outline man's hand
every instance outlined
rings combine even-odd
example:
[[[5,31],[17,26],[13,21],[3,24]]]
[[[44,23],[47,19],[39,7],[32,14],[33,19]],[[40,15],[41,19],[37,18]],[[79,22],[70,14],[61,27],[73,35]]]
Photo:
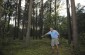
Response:
[[[42,38],[48,34],[43,35],[41,36]]]

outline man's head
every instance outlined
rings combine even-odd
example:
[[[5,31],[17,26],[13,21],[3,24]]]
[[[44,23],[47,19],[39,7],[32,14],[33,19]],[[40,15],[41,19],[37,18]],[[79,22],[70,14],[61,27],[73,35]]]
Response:
[[[51,26],[50,31],[53,31],[53,28]]]

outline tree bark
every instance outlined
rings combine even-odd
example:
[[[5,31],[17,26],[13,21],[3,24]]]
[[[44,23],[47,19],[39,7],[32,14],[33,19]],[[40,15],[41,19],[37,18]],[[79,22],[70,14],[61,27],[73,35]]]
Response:
[[[40,20],[40,36],[43,35],[44,30],[43,27],[43,17],[44,19],[43,14],[43,0],[41,0],[41,5],[40,16],[41,16],[39,22]],[[41,40],[41,37],[40,38]]]
[[[18,9],[18,26],[17,35],[19,38],[19,29],[20,25],[21,13],[21,0],[19,0]]]
[[[37,38],[37,33],[38,35],[37,28],[37,8],[38,2],[36,5],[36,40]]]
[[[32,8],[33,0],[30,0],[29,4],[28,7],[29,5],[28,16],[28,24],[26,36],[26,46],[29,46],[30,42],[30,34],[31,22],[32,10]]]
[[[18,27],[19,29],[19,25],[21,16],[21,0],[19,0],[18,9]]]
[[[56,0],[55,1],[55,25],[54,26],[56,30]]]
[[[72,22],[73,28],[72,26],[73,30],[72,28],[73,33],[72,37],[73,35],[73,43],[74,51],[78,51],[76,50],[78,46],[77,43],[78,45],[77,40],[78,35],[77,32],[77,21],[75,8],[75,2],[74,1],[76,0],[69,0],[71,1],[71,5],[72,17]]]
[[[71,20],[69,8],[69,0],[66,0],[67,5],[66,3],[67,7],[67,18],[68,30],[68,43],[71,44],[72,33],[71,26]]]
[[[35,6],[33,1],[33,17],[32,20],[33,20],[33,24],[32,24],[33,25],[33,40],[35,36],[35,29],[34,29],[34,14],[35,14],[34,6]],[[34,1],[34,0],[33,0]]]
[[[50,18],[51,16],[51,8],[52,0],[50,0]]]

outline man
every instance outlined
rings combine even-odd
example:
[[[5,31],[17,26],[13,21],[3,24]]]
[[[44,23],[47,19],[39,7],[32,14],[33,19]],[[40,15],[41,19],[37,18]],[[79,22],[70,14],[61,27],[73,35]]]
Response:
[[[52,49],[52,53],[54,53],[55,49],[54,47],[55,45],[57,49],[56,49],[58,53],[58,48],[59,40],[58,42],[59,34],[56,30],[55,30],[52,28],[50,28],[50,31],[41,37],[44,37],[45,35],[49,35],[50,33],[51,37],[51,43]]]

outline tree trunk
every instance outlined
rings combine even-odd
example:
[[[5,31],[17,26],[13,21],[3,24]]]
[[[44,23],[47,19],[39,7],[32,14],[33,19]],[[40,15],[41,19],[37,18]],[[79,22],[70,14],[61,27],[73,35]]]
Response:
[[[19,0],[18,9],[18,27],[19,29],[19,25],[21,16],[21,0]]]
[[[18,26],[17,35],[19,38],[19,29],[20,25],[21,13],[21,0],[19,0],[18,9]]]
[[[41,0],[41,5],[40,16],[40,21],[39,19],[40,23],[40,31],[39,34],[40,32],[40,36],[43,35],[44,30],[43,27],[43,17],[44,19],[43,14],[43,0]],[[40,37],[39,37],[40,39],[42,38]]]
[[[26,36],[26,46],[29,46],[30,42],[30,34],[31,22],[32,10],[33,0],[29,0],[31,1],[27,4],[29,4],[28,17],[28,24]]]
[[[7,14],[5,12],[5,17],[4,24],[2,30],[2,36],[4,40],[6,30],[6,26],[5,25],[7,21]]]
[[[76,0],[69,0],[71,1],[71,5],[72,17],[72,22],[73,30],[72,28],[73,36],[73,45],[74,55],[76,55],[77,49],[78,51],[78,45],[77,41],[78,43],[77,38],[78,37],[77,30],[77,21],[75,8],[75,2],[74,1]]]
[[[56,30],[56,0],[55,1],[55,25],[54,26]]]
[[[33,19],[32,17],[33,23],[32,21],[33,25],[32,23],[33,27],[33,40],[35,36],[34,34],[35,32],[34,25],[34,16],[35,12],[34,7],[34,1],[33,3]]]
[[[37,32],[38,34],[37,29],[37,8],[38,2],[36,5],[36,40],[37,38]]]
[[[8,32],[10,27],[8,26],[10,26],[10,22],[11,18],[10,19],[10,15],[9,13],[8,25],[7,32]]]
[[[13,39],[16,40],[14,39],[18,38],[18,36],[17,25],[18,13],[18,3],[16,3],[16,13],[15,22],[15,26],[14,35]],[[15,1],[18,2],[18,1],[19,0]]]
[[[66,3],[67,7],[67,18],[68,30],[68,43],[71,44],[71,39],[72,35],[71,26],[71,20],[69,8],[69,0],[66,0],[67,5]]]
[[[50,19],[51,17],[51,6],[52,2],[51,4],[52,0],[50,0]]]
[[[73,39],[74,47],[78,46],[77,45],[77,38],[78,34],[77,33],[77,24],[76,13],[75,8],[75,4],[74,0],[71,0],[71,5],[72,15],[72,19],[73,31]]]

